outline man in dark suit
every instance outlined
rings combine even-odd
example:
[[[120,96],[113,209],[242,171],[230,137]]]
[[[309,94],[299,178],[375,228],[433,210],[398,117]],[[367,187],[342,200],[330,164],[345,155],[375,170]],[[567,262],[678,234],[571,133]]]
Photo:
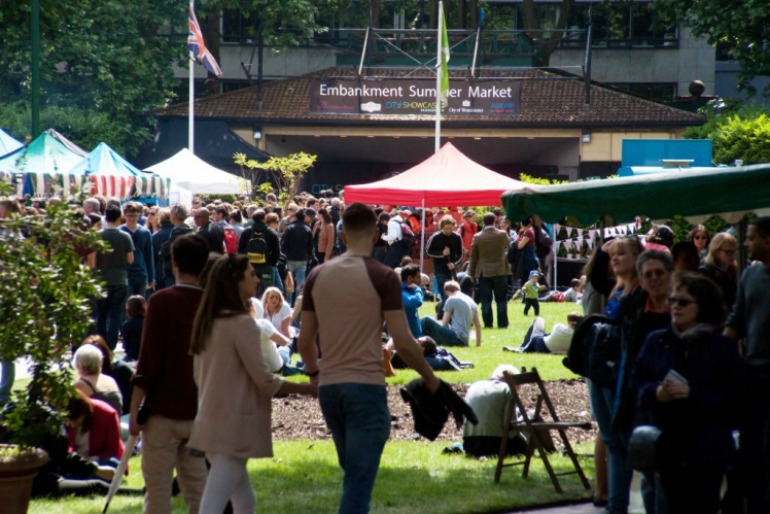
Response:
[[[471,277],[478,280],[482,317],[485,328],[493,328],[492,300],[493,294],[497,309],[497,320],[498,328],[507,328],[509,324],[507,314],[507,277],[510,273],[508,268],[506,255],[510,240],[505,232],[495,228],[495,214],[489,211],[483,218],[484,228],[473,237],[470,252],[470,263],[468,272]]]

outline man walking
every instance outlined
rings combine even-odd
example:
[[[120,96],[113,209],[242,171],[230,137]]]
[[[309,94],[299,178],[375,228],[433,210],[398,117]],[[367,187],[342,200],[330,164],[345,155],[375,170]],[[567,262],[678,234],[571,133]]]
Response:
[[[445,216],[439,222],[440,230],[431,236],[428,242],[426,251],[427,255],[433,258],[434,268],[434,275],[437,283],[436,286],[444,301],[443,292],[444,286],[447,281],[457,279],[457,267],[461,264],[463,256],[463,248],[461,236],[455,232],[456,223],[451,216]]]
[[[118,228],[121,215],[121,208],[117,205],[111,204],[106,207],[105,218],[106,226],[100,233],[103,240],[109,244],[109,248],[104,252],[97,253],[97,268],[105,285],[105,296],[97,300],[97,332],[104,337],[110,349],[114,350],[117,344],[119,327],[128,291],[128,280],[127,265],[134,263],[134,246],[130,236]]]
[[[247,255],[251,264],[260,280],[257,296],[261,296],[260,292],[269,287],[275,286],[276,268],[280,253],[280,244],[277,234],[265,224],[266,213],[262,208],[254,212],[252,226],[244,230],[238,246],[238,253]]]
[[[510,241],[508,236],[505,232],[494,227],[495,219],[494,213],[488,212],[483,217],[484,228],[473,237],[470,249],[469,275],[478,281],[483,323],[485,328],[493,328],[492,300],[493,294],[497,309],[497,320],[498,328],[502,329],[507,328],[509,324],[507,312],[507,276],[509,272],[507,260],[507,251]]]
[[[394,272],[371,257],[374,241],[378,235],[375,212],[365,204],[355,203],[345,208],[343,215],[343,235],[347,248],[345,254],[315,268],[308,277],[303,298],[302,319],[299,348],[312,384],[316,388],[322,412],[333,437],[340,465],[344,472],[340,514],[367,513],[382,452],[390,431],[390,416],[387,406],[387,392],[382,364],[381,329],[383,320],[387,323],[399,356],[422,376],[429,390],[434,393],[441,384],[422,356],[421,350],[410,333],[402,306],[400,281]],[[324,359],[318,360],[319,348]],[[320,334],[319,345],[315,341]]]
[[[770,216],[753,219],[748,226],[746,241],[749,258],[757,262],[743,271],[733,312],[728,316],[724,333],[736,341],[743,340],[743,355],[749,370],[744,426],[740,440],[740,482],[744,490],[749,514],[770,512],[770,394],[770,312]]]
[[[130,202],[125,204],[123,211],[126,222],[119,228],[131,237],[134,247],[134,257],[133,262],[127,266],[128,288],[127,296],[137,295],[146,296],[148,288],[153,289],[155,285],[155,268],[153,254],[152,236],[148,229],[138,224],[139,217],[141,210],[141,205]]]
[[[295,292],[292,296],[292,305],[294,300],[299,293],[304,282],[308,263],[312,254],[312,236],[310,228],[305,222],[305,212],[299,208],[295,215],[295,221],[288,225],[281,238],[280,245],[281,250],[286,257],[289,270],[294,278],[295,288]]]
[[[174,286],[175,278],[173,274],[171,249],[174,240],[178,237],[192,233],[193,229],[185,223],[188,213],[187,209],[182,204],[173,204],[170,209],[170,221],[173,226],[167,236],[161,236],[161,230],[153,236],[154,244],[158,244],[158,257],[163,268],[163,285],[158,287],[158,289]],[[155,240],[155,235],[158,235],[158,241]]]
[[[193,358],[189,352],[193,321],[203,294],[197,279],[208,258],[209,250],[206,240],[196,235],[186,235],[175,239],[172,246],[172,263],[176,284],[151,296],[147,307],[131,402],[130,433],[137,436],[142,431],[142,472],[145,482],[144,514],[166,514],[172,511],[171,497],[172,493],[173,471],[176,466],[180,488],[191,514],[198,513],[201,496],[205,485],[207,473],[203,455],[193,455],[186,445],[197,411],[197,389],[193,376]]]

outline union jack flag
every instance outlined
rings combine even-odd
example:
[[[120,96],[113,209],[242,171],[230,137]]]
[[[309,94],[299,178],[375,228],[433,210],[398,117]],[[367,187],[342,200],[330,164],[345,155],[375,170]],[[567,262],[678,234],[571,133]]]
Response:
[[[189,31],[187,43],[188,48],[194,58],[201,62],[207,70],[218,77],[222,77],[222,72],[218,64],[205,45],[201,29],[194,11],[192,2],[191,1],[188,23]]]

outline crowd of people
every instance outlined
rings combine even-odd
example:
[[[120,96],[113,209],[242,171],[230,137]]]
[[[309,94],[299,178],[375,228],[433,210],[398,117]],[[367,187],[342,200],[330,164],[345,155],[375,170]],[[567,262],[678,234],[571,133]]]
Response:
[[[663,431],[658,469],[644,471],[643,496],[647,513],[708,512],[769,512],[770,404],[763,390],[770,381],[770,315],[770,217],[750,222],[746,243],[753,263],[739,279],[736,255],[740,243],[728,232],[712,235],[700,224],[679,244],[668,226],[655,227],[646,237],[615,237],[595,249],[581,277],[559,296],[546,292],[551,240],[540,220],[529,218],[514,226],[497,208],[477,217],[476,210],[346,206],[338,195],[299,195],[282,208],[271,193],[259,204],[247,201],[176,204],[166,208],[94,197],[79,205],[84,227],[99,231],[109,250],[80,249],[79,255],[104,284],[104,296],[93,300],[93,333],[74,351],[73,366],[77,374],[68,425],[70,450],[94,464],[85,478],[101,477],[123,452],[119,418],[123,414],[129,433],[142,436],[142,471],[145,482],[145,512],[170,512],[174,468],[181,492],[191,512],[221,512],[229,501],[235,512],[253,512],[256,500],[246,470],[247,459],[271,456],[270,403],[274,394],[317,394],[344,473],[339,512],[366,512],[390,425],[384,378],[391,356],[419,373],[431,393],[441,389],[429,359],[441,346],[481,346],[484,330],[509,327],[508,302],[521,295],[526,317],[533,309],[535,318],[521,346],[504,348],[521,353],[567,353],[580,324],[598,314],[616,328],[608,338],[607,366],[593,371],[587,387],[598,428],[595,502],[613,513],[627,513],[632,470],[627,451],[637,425],[655,425]],[[471,387],[467,400],[486,413],[499,413],[507,398],[499,375]],[[502,428],[483,415],[480,426],[465,428],[471,455],[488,455]],[[539,302],[557,300],[583,304],[583,312],[573,312],[547,332]],[[0,216],[43,215],[45,207],[4,199]],[[415,264],[423,230],[434,274],[427,278]],[[428,296],[439,300],[437,315],[419,317],[418,310]],[[0,399],[6,398],[13,362],[3,362]],[[288,382],[282,377],[302,372],[310,378],[310,384]],[[516,453],[527,441],[513,437]],[[725,475],[728,494],[719,497]],[[737,448],[733,431],[742,431]],[[122,359],[113,355],[121,342]]]

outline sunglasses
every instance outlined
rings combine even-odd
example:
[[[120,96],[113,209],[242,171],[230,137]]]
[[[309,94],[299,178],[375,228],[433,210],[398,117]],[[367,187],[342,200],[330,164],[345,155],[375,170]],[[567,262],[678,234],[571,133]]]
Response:
[[[719,250],[728,255],[735,255],[737,252],[737,250],[728,250],[722,249],[720,248]]]
[[[655,269],[644,273],[642,276],[644,279],[648,279],[659,278],[665,275],[667,271],[660,269]]]
[[[697,304],[697,301],[693,300],[689,300],[684,298],[671,297],[668,299],[669,305],[673,306],[675,305],[681,307],[686,307],[692,304]]]

